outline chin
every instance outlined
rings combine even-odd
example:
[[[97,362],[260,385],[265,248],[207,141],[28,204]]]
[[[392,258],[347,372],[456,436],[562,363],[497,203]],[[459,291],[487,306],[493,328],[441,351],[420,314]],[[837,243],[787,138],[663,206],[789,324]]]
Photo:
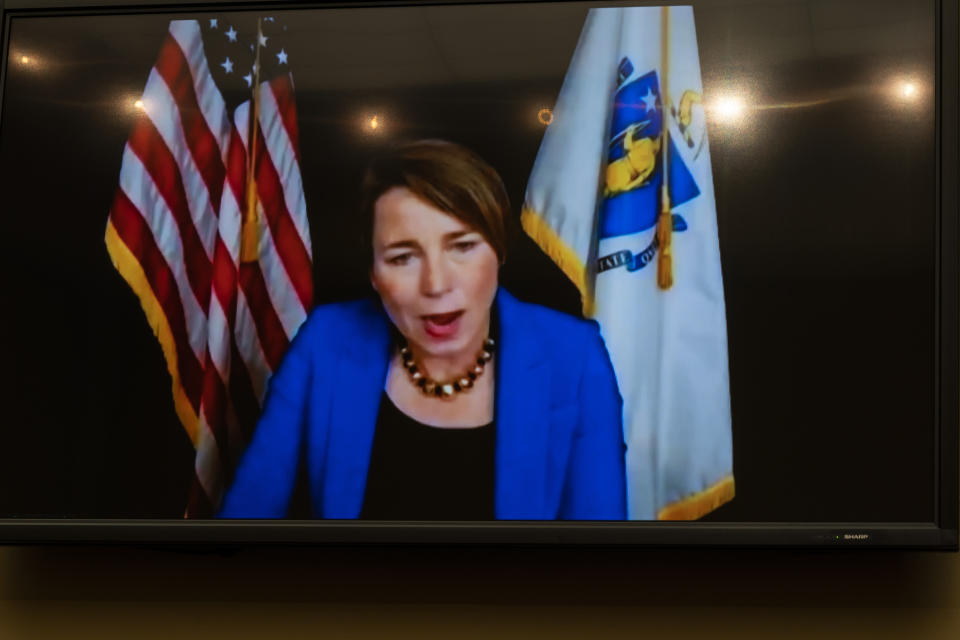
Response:
[[[461,326],[455,335],[445,338],[438,338],[422,331],[415,332],[418,342],[418,346],[425,354],[436,357],[461,356],[469,346],[479,329],[476,325],[467,327]]]
[[[461,353],[466,348],[468,341],[467,336],[458,336],[448,339],[438,339],[427,335],[420,337],[418,347],[425,353],[434,357],[438,357],[457,355]]]

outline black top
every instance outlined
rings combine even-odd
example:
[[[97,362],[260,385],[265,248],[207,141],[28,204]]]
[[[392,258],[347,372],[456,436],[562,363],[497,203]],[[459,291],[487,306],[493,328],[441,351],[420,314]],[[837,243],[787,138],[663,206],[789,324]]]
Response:
[[[360,518],[382,520],[494,520],[495,423],[471,428],[440,428],[423,424],[400,411],[384,391],[381,400]]]

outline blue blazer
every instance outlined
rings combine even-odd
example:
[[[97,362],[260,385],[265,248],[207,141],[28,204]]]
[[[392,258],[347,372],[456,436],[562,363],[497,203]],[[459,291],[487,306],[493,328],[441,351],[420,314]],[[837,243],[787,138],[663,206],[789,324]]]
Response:
[[[622,403],[610,360],[596,323],[518,300],[501,288],[495,301],[499,330],[495,367],[495,517],[520,520],[559,519],[617,520],[626,517]],[[270,382],[262,416],[218,515],[229,518],[285,518],[301,459],[306,462],[313,513],[321,518],[352,519],[360,515],[380,402],[391,353],[391,326],[378,300],[374,298],[319,306],[310,314]]]

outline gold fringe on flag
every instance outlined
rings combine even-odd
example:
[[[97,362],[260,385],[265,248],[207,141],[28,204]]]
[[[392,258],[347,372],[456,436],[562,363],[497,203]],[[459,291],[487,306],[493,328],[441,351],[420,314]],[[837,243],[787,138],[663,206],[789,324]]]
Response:
[[[117,270],[138,297],[148,322],[159,342],[166,361],[168,372],[171,377],[175,410],[192,443],[197,447],[199,434],[199,419],[190,402],[182,385],[179,373],[175,342],[166,316],[150,285],[146,275],[140,263],[121,238],[111,221],[108,222],[105,238],[105,242],[112,262]]]
[[[702,491],[662,508],[657,515],[657,520],[665,520],[682,521],[695,520],[713,511],[734,498],[735,494],[735,484],[733,475],[727,475],[713,485]]]
[[[575,251],[567,245],[539,213],[525,205],[522,210],[521,217],[521,225],[524,230],[545,253],[577,287],[581,295],[583,313],[585,317],[592,317],[595,312],[595,303],[592,289],[589,285],[586,267]]]

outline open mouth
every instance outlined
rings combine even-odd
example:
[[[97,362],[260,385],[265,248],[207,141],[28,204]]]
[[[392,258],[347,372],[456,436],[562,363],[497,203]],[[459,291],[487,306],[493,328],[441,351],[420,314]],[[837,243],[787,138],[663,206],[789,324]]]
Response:
[[[426,333],[432,337],[437,338],[448,338],[455,334],[459,326],[459,321],[465,311],[462,310],[445,313],[425,315],[421,316],[423,320]]]

